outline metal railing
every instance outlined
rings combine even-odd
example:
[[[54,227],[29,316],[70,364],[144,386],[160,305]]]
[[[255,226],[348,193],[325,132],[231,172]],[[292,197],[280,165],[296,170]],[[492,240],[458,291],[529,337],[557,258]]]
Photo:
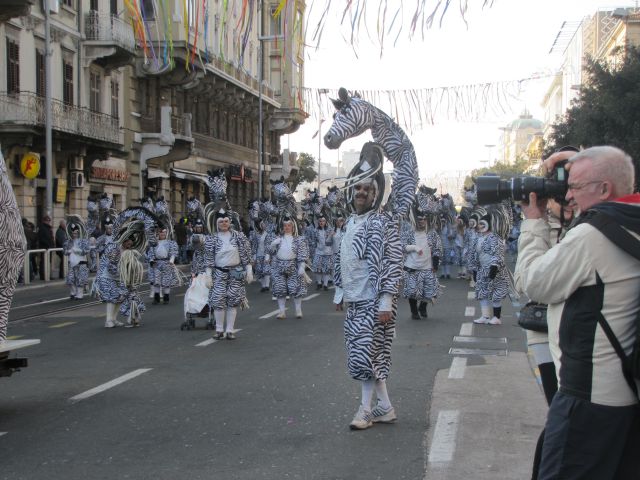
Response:
[[[111,42],[133,53],[136,49],[136,42],[132,27],[117,16],[109,14],[92,11],[86,15],[85,28],[86,39],[90,41],[96,41]]]
[[[120,132],[118,118],[105,114],[66,104],[59,100],[52,100],[52,128],[57,131],[75,134],[83,137],[95,139],[117,144],[122,144],[122,137]],[[44,127],[45,123],[44,104],[45,99],[32,92],[9,93],[0,91],[0,124],[11,124]]]

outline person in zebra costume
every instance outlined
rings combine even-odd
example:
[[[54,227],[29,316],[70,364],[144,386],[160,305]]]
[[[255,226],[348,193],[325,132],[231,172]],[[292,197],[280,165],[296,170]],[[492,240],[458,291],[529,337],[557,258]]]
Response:
[[[257,219],[254,223],[254,228],[251,233],[250,238],[252,262],[254,265],[254,270],[255,278],[259,280],[261,284],[261,292],[266,292],[270,290],[271,269],[269,264],[265,261],[269,244],[275,239],[273,234],[268,232],[266,224],[263,220]]]
[[[399,287],[402,275],[402,247],[399,236],[400,220],[408,214],[415,195],[418,175],[418,166],[413,146],[404,132],[387,114],[359,98],[351,96],[341,87],[338,100],[333,100],[336,111],[332,125],[323,140],[329,149],[338,149],[343,141],[370,129],[375,143],[366,143],[361,152],[360,160],[350,173],[347,183],[346,203],[356,212],[348,220],[335,269],[335,284],[344,289],[344,301],[348,305],[344,327],[349,375],[361,383],[362,401],[350,425],[352,429],[366,429],[377,423],[393,422],[397,417],[388,395],[386,382],[391,367],[391,345],[394,337]],[[392,189],[393,202],[388,202],[385,211],[378,210],[383,200],[385,183],[382,167],[385,155],[394,165]],[[374,389],[377,397],[375,408],[370,408]]]
[[[428,221],[429,213],[416,205],[414,209],[414,216],[416,224],[415,229],[407,222],[408,227],[402,228],[401,237],[405,258],[403,272],[403,297],[409,301],[412,319],[428,318],[427,307],[429,303],[433,303],[440,293],[440,286],[436,274],[442,253],[442,248],[439,235],[429,235]]]
[[[334,233],[333,228],[329,226],[326,217],[320,216],[318,219],[318,224],[315,230],[315,244],[312,270],[315,274],[316,278],[316,289],[319,290],[322,288],[327,291],[330,277],[333,271],[333,238]]]
[[[147,240],[147,250],[145,251],[143,260],[146,267],[148,281],[150,286],[149,293],[149,298],[154,299],[155,290],[154,286],[155,282],[155,270],[151,266],[151,248],[157,243],[157,235],[155,232],[156,227],[154,227],[153,232]],[[144,198],[140,198],[141,207],[155,216],[155,204],[150,195]]]
[[[168,304],[170,300],[170,294],[171,288],[177,286],[179,282],[178,275],[174,263],[179,251],[177,243],[169,237],[169,229],[163,225],[158,231],[158,243],[151,247],[150,254],[150,265],[154,270],[154,304],[160,304],[161,294],[163,304]]]
[[[213,310],[216,327],[215,339],[219,340],[225,338],[225,331],[227,340],[235,340],[235,324],[238,307],[243,309],[248,307],[245,284],[253,282],[253,271],[251,263],[251,254],[249,244],[243,232],[231,228],[233,220],[230,212],[221,209],[217,212],[208,213],[208,224],[212,235],[206,237],[204,242],[205,270],[210,279],[209,306]]]
[[[305,278],[306,263],[309,257],[307,242],[303,237],[298,235],[297,223],[295,218],[285,212],[280,219],[279,235],[269,244],[268,253],[265,260],[270,263],[271,269],[272,294],[277,300],[279,312],[276,318],[281,319],[286,319],[286,296],[293,298],[296,318],[303,318],[302,299],[307,293],[307,284]]]
[[[89,272],[87,256],[90,254],[91,246],[87,237],[88,233],[81,217],[71,215],[67,217],[67,240],[64,246],[64,255],[69,257],[68,262],[69,267],[66,280],[66,284],[70,286],[70,300],[82,299],[84,295],[84,288],[88,283]]]
[[[481,316],[473,321],[477,324],[501,325],[501,308],[502,300],[509,294],[509,284],[507,268],[505,261],[506,246],[503,235],[508,233],[511,227],[507,227],[507,231],[503,232],[506,222],[502,206],[489,206],[478,222],[478,235],[474,250],[475,280],[475,292],[481,308]]]
[[[198,217],[194,222],[193,229],[193,233],[191,237],[191,244],[193,251],[193,255],[191,265],[191,277],[192,279],[205,272],[206,268],[205,263],[205,255],[204,248],[206,235],[204,229],[204,222]]]
[[[9,179],[7,169],[2,152],[0,147],[0,344],[6,340],[8,321],[8,315],[18,278],[19,272],[23,264],[27,244],[15,195]]]
[[[341,211],[336,213],[336,216],[334,234],[332,238],[333,264],[332,278],[335,277],[336,264],[339,259],[340,248],[345,229],[345,219],[343,214]],[[336,311],[343,311],[343,291],[342,287],[335,285],[335,290],[333,302],[335,306]]]
[[[113,241],[106,243],[101,258],[96,280],[96,288],[98,296],[106,305],[106,314],[105,328],[112,328],[117,326],[134,327],[140,325],[145,306],[137,292],[143,278],[144,260],[144,254],[147,250],[147,240],[154,235],[153,230],[157,221],[155,215],[147,209],[138,207],[133,207],[125,210],[115,218],[111,227],[113,232]],[[118,320],[118,312],[126,318],[125,323]]]
[[[440,222],[440,233],[443,250],[443,255],[441,263],[442,268],[442,272],[440,276],[441,279],[451,279],[451,265],[454,263],[456,251],[455,250],[455,240],[456,232],[453,223],[449,217],[443,216]]]

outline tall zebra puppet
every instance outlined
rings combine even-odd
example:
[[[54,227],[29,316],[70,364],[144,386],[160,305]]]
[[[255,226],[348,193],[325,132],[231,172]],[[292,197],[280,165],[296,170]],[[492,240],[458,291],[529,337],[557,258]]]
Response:
[[[371,427],[374,422],[393,422],[397,417],[387,394],[386,382],[391,366],[391,346],[394,335],[398,293],[402,272],[403,253],[399,233],[399,221],[408,214],[416,192],[418,168],[414,148],[403,130],[386,114],[374,106],[341,88],[338,99],[332,101],[336,110],[333,123],[323,141],[329,149],[338,149],[345,139],[357,136],[370,129],[375,143],[368,142],[363,146],[358,164],[352,169],[345,183],[347,204],[354,214],[349,218],[335,265],[335,285],[343,288],[345,301],[348,305],[344,328],[348,360],[348,371],[352,378],[361,382],[362,402],[349,427],[357,430]],[[392,204],[382,209],[385,181],[382,170],[385,155],[393,164]],[[374,388],[378,401],[371,409],[371,399]]]
[[[0,344],[5,341],[6,337],[8,321],[8,315],[13,295],[18,278],[18,272],[23,263],[26,247],[26,241],[19,211],[13,189],[8,177],[7,170],[3,155],[0,148]]]
[[[209,211],[218,212],[221,208],[230,215],[233,228],[237,231],[242,231],[239,214],[231,209],[227,195],[227,189],[228,183],[223,168],[213,171],[208,171],[208,177],[207,182],[209,189],[210,202],[205,208],[205,217],[206,219]]]

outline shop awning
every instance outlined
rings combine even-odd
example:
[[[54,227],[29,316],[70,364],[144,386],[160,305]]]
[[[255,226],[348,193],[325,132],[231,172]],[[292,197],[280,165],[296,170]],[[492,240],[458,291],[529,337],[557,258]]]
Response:
[[[188,180],[199,182],[204,182],[206,183],[208,179],[208,175],[197,172],[194,172],[189,170],[185,170],[177,168],[171,168],[171,176],[179,179]]]
[[[149,167],[147,169],[147,177],[148,179],[159,178],[168,178],[171,176],[164,171],[160,169]]]

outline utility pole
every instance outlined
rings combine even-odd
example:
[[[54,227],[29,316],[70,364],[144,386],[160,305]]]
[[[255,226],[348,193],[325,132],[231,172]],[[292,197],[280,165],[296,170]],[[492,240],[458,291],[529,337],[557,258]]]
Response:
[[[320,196],[321,172],[321,153],[322,139],[321,128],[323,121],[322,115],[321,96],[328,93],[329,89],[318,89],[318,123],[319,121],[318,128],[318,170],[317,174],[318,186],[318,193]]]
[[[46,152],[46,213],[51,219],[51,224],[54,225],[53,197],[52,150],[52,113],[51,109],[52,95],[51,66],[51,43],[50,20],[50,8],[49,4],[50,0],[43,0],[45,23],[45,130]]]

